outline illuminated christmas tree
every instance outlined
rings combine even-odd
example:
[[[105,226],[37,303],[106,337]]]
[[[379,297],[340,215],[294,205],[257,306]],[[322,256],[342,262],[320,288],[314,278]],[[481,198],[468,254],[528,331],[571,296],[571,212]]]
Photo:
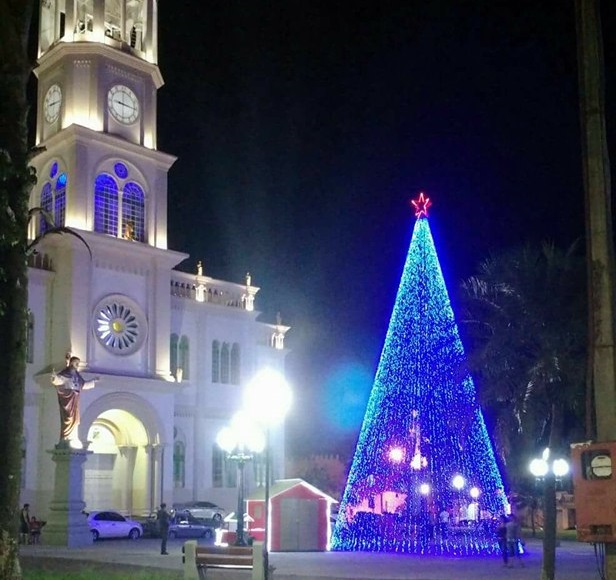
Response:
[[[427,218],[430,201],[423,193],[413,203],[417,219],[375,378],[332,538],[332,549],[340,550],[390,551],[429,554],[467,555],[493,552],[497,550],[493,526],[495,519],[508,509],[502,481],[478,402],[473,381],[466,368],[465,356]]]

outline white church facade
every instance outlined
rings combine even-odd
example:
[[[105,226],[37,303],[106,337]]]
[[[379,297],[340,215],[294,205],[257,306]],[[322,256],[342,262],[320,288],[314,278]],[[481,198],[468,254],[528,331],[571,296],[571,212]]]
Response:
[[[54,466],[50,453],[59,438],[58,401],[49,377],[64,366],[67,351],[80,358],[83,378],[101,377],[94,389],[81,392],[79,439],[90,452],[84,465],[84,498],[87,510],[110,509],[137,515],[153,512],[158,504],[207,499],[233,511],[237,496],[235,469],[215,443],[217,433],[240,407],[244,385],[259,370],[267,366],[284,373],[286,332],[290,329],[279,321],[261,323],[255,302],[258,290],[248,274],[241,284],[210,278],[199,265],[193,275],[174,269],[189,256],[167,248],[167,176],[176,158],[157,149],[157,90],[164,84],[157,63],[157,0],[41,0],[40,11],[36,145],[42,148],[32,162],[39,179],[31,194],[30,207],[41,207],[48,213],[31,222],[29,235],[32,240],[52,226],[65,226],[77,232],[86,243],[71,235],[53,235],[43,238],[29,264],[29,309],[28,356],[24,418],[22,500],[31,504],[33,513],[44,518],[53,494]],[[284,430],[278,427],[272,434],[273,477],[284,477]],[[261,461],[246,469],[248,487],[264,484]]]

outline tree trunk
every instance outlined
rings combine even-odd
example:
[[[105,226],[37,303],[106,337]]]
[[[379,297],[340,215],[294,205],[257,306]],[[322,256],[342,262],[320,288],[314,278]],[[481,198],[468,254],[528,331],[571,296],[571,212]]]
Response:
[[[554,580],[555,576],[556,531],[556,491],[555,478],[553,472],[549,471],[545,478],[544,485],[543,501],[544,505],[544,528],[543,551],[543,557],[541,573],[541,580]]]
[[[0,358],[0,389],[2,400],[0,407],[0,455],[4,466],[0,473],[0,578],[10,580],[21,579],[17,547],[17,533],[21,474],[25,368],[26,352],[27,294],[27,271],[26,260],[28,201],[32,180],[28,169],[27,114],[28,109],[26,91],[27,82],[32,68],[27,54],[29,29],[34,5],[34,0],[0,0],[0,21],[2,29],[0,36],[0,343],[3,352]]]

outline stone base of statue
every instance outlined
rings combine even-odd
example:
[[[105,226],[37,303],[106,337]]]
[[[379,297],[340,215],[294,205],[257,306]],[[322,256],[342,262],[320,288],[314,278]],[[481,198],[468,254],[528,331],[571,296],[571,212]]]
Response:
[[[53,498],[51,502],[48,520],[44,530],[44,544],[69,547],[80,547],[92,544],[92,538],[87,521],[87,517],[83,512],[86,504],[83,500],[84,486],[84,464],[91,451],[72,448],[69,441],[62,441],[49,451],[55,464],[55,477]]]

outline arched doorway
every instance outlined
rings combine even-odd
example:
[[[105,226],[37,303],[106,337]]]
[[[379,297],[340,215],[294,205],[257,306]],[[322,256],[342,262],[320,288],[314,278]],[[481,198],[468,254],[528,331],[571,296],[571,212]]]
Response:
[[[87,434],[84,438],[88,443],[89,454],[84,467],[84,499],[87,511],[100,510],[115,510],[127,515],[145,515],[151,513],[160,500],[162,481],[162,464],[161,423],[154,409],[140,397],[126,393],[102,396],[85,410],[80,428]]]

